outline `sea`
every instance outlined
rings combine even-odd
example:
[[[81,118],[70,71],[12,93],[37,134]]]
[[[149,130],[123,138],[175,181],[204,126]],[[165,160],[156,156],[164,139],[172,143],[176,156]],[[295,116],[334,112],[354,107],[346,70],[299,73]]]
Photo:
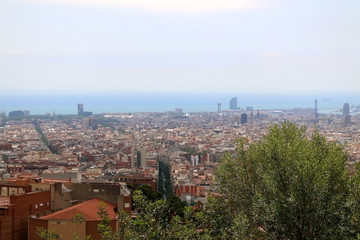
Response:
[[[229,102],[232,97],[237,97],[238,107],[245,109],[252,106],[254,110],[284,109],[301,108],[314,108],[315,99],[317,99],[319,113],[340,113],[344,103],[348,103],[353,110],[360,105],[360,94],[287,94],[215,94],[193,93],[189,94],[181,93],[117,93],[110,94],[24,94],[0,95],[0,110],[7,114],[11,111],[18,110],[29,110],[31,115],[46,114],[77,114],[77,104],[80,103],[84,104],[84,111],[90,111],[94,114],[109,113],[161,112],[173,111],[177,108],[181,108],[185,113],[200,112],[216,112],[218,108],[218,103],[221,103],[221,110],[229,110]]]

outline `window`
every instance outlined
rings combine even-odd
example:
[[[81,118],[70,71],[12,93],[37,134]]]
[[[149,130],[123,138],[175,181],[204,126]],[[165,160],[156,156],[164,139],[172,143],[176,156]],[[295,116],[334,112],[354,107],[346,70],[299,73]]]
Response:
[[[38,207],[38,204],[35,204],[35,209],[39,208]]]
[[[99,191],[99,189],[93,189],[94,194],[95,193],[98,193]]]
[[[129,203],[125,203],[125,206],[123,207],[128,208],[130,207],[130,204]]]
[[[39,204],[41,208],[44,204],[42,203],[41,203]]]

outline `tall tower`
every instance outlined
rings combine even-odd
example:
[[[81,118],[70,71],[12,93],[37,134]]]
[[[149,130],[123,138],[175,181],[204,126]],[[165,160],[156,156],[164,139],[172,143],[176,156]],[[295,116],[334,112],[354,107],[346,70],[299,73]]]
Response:
[[[247,122],[247,114],[246,113],[242,113],[241,116],[241,124],[246,124]]]
[[[343,108],[344,124],[346,126],[350,126],[351,124],[351,119],[350,110],[349,103],[344,103]]]
[[[84,105],[82,104],[78,104],[78,116],[83,116],[84,110]]]
[[[318,110],[317,103],[317,99],[315,99],[315,119],[318,119],[319,115],[318,117]]]
[[[233,97],[230,101],[229,106],[230,110],[234,110],[237,109],[237,97]]]
[[[345,116],[344,114],[344,125],[346,126],[350,126],[351,124],[351,115],[350,114],[346,114]]]
[[[218,113],[221,113],[221,103],[216,104],[218,105]]]
[[[131,167],[132,169],[137,167],[135,160],[135,148],[133,145],[131,148]]]
[[[344,103],[343,108],[343,116],[348,115],[350,114],[350,110],[349,103]]]
[[[83,122],[83,127],[82,125],[83,129],[88,129],[90,125],[89,124],[89,118],[82,118]]]
[[[137,152],[137,165],[138,167],[142,167],[145,168],[146,166],[146,149],[143,147],[137,148],[138,151]]]

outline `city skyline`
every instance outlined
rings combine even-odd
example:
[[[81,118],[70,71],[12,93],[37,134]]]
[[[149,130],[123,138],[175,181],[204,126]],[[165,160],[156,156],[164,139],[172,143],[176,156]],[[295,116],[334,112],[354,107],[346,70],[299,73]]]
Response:
[[[360,99],[358,95],[347,95],[343,96],[329,95],[319,95],[315,96],[303,95],[236,95],[237,97],[231,97],[235,95],[223,95],[199,94],[195,95],[183,94],[166,94],[158,95],[154,94],[132,95],[93,95],[88,95],[23,96],[0,96],[0,112],[5,113],[17,114],[21,111],[21,115],[37,114],[76,114],[80,116],[89,116],[93,114],[110,113],[125,113],[148,112],[171,112],[181,110],[181,112],[191,113],[202,112],[215,112],[230,111],[276,110],[317,109],[320,114],[341,114],[343,108],[344,102],[348,102],[349,109],[355,110],[351,114],[358,114],[358,109],[360,109]],[[232,103],[238,102],[237,108],[230,108]],[[313,100],[315,100],[315,109],[314,104]]]
[[[5,0],[0,2],[0,28],[2,35],[0,42],[0,64],[1,94],[52,94],[109,92],[114,93],[172,92],[179,93],[222,93],[287,94],[329,92],[347,93],[360,91],[360,48],[357,43],[360,39],[360,35],[355,23],[359,22],[358,10],[360,6],[358,1],[343,2],[266,0],[250,1],[215,0],[207,1],[167,1],[159,0],[149,1],[109,0],[102,1],[56,0]]]

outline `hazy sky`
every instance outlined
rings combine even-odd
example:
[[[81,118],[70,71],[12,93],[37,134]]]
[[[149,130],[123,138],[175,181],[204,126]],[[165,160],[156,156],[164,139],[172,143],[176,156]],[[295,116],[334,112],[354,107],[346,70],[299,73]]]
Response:
[[[140,92],[265,93],[344,92],[360,92],[360,0],[355,0],[0,0],[0,93],[27,92],[44,93],[65,92]]]

